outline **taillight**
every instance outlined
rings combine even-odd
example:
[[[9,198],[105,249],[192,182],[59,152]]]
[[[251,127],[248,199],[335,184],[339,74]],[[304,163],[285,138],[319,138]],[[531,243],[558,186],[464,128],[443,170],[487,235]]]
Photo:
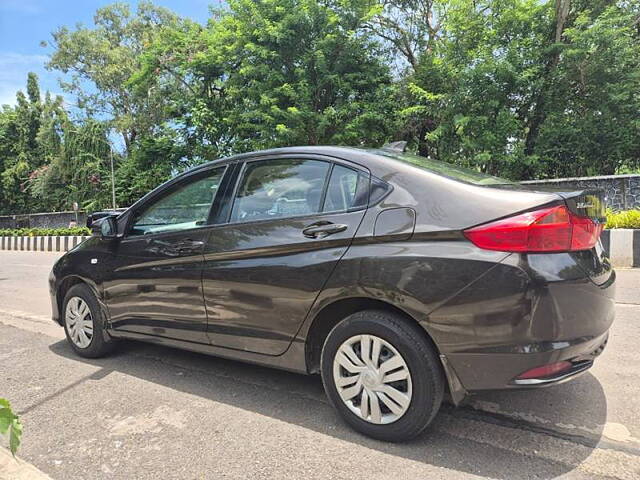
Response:
[[[565,206],[554,206],[528,212],[465,230],[464,235],[477,246],[484,249],[514,252],[559,252],[583,250],[588,250],[595,246],[604,226],[587,217],[582,217],[574,214]]]

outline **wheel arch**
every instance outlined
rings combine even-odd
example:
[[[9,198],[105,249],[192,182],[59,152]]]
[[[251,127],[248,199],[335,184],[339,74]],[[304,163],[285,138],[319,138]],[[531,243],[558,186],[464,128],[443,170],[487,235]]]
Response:
[[[320,360],[322,348],[329,333],[338,323],[351,314],[364,310],[381,310],[395,313],[419,327],[424,339],[431,347],[439,359],[442,370],[445,377],[445,393],[454,405],[460,404],[468,394],[446,357],[440,351],[437,345],[429,333],[417,319],[405,311],[391,303],[382,300],[365,297],[351,297],[337,300],[326,305],[315,315],[307,333],[305,343],[305,360],[308,373],[314,374],[320,372]]]
[[[336,300],[324,306],[317,313],[313,319],[306,336],[305,347],[305,357],[308,373],[318,373],[320,366],[320,357],[323,345],[329,333],[338,323],[351,314],[365,310],[381,310],[398,314],[410,322],[420,327],[423,337],[439,357],[440,351],[432,338],[419,321],[402,309],[386,301],[367,297],[352,297]]]
[[[68,291],[74,286],[80,284],[87,285],[94,293],[99,301],[100,299],[97,288],[92,282],[78,275],[69,275],[60,281],[56,289],[56,301],[59,315],[57,320],[60,325],[62,325],[63,319],[63,307],[64,299]]]

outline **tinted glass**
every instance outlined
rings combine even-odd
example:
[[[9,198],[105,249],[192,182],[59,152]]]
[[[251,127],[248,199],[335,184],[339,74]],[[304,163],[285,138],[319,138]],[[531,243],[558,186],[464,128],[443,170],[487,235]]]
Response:
[[[508,180],[493,176],[469,169],[448,163],[434,160],[424,157],[407,153],[389,151],[380,149],[374,151],[375,153],[407,163],[411,164],[428,171],[468,183],[479,185],[496,185],[513,184]]]
[[[335,165],[331,174],[323,210],[324,212],[343,211],[364,206],[368,203],[368,177],[355,170],[339,165]]]
[[[147,208],[136,218],[130,234],[136,235],[177,231],[192,228],[206,224],[210,208],[217,192],[224,172],[224,167],[215,170],[205,177],[191,182],[166,195]]]
[[[319,212],[323,189],[330,165],[326,162],[311,160],[290,160],[275,160],[247,163],[243,176],[234,201],[231,216],[231,221],[251,221],[300,215],[311,214]]]

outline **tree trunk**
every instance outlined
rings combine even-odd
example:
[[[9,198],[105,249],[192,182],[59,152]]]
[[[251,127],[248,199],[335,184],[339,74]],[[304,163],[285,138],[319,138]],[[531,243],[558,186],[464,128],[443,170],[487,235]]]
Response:
[[[525,155],[532,155],[535,149],[536,144],[542,125],[546,118],[546,102],[553,80],[553,74],[559,63],[560,59],[560,49],[556,46],[553,51],[546,64],[543,75],[543,83],[535,98],[532,115],[529,119],[524,151]],[[570,0],[556,0],[556,23],[552,39],[554,44],[561,43],[570,9]]]

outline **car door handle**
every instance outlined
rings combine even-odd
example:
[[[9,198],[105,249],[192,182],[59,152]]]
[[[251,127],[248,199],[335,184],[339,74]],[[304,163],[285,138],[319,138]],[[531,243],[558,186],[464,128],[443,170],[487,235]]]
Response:
[[[189,240],[184,240],[176,243],[175,246],[178,251],[183,252],[192,252],[200,250],[204,246],[205,242],[203,241],[192,240],[188,239]]]
[[[346,230],[348,226],[344,224],[335,224],[331,222],[325,221],[321,221],[312,224],[304,228],[302,232],[305,237],[312,238],[324,238],[332,234],[338,233]]]

